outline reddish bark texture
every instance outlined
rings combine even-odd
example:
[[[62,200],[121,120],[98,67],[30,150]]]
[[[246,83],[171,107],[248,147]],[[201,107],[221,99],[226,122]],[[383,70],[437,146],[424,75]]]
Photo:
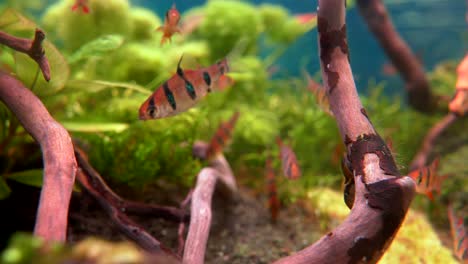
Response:
[[[40,100],[28,89],[19,81],[8,74],[0,71],[0,98],[15,115],[24,127],[40,145],[42,150],[44,165],[44,178],[36,220],[34,234],[42,237],[49,241],[65,241],[66,235],[68,212],[70,198],[75,178],[76,165],[71,138],[65,129],[51,117],[47,110]]]
[[[352,172],[354,183],[350,183],[349,187],[355,190],[354,203],[350,214],[346,220],[334,230],[323,237],[316,243],[290,256],[281,259],[276,263],[376,263],[381,257],[392,241],[402,222],[414,195],[414,183],[409,177],[401,177],[389,150],[385,143],[375,131],[369,118],[358,97],[349,62],[349,51],[347,45],[345,19],[345,0],[319,0],[318,24],[320,55],[323,81],[328,93],[331,109],[337,121],[341,136],[347,148],[346,165]]]
[[[393,64],[400,73],[406,84],[406,88],[408,96],[408,102],[413,108],[422,112],[430,112],[435,110],[436,105],[436,101],[430,90],[430,85],[425,75],[423,67],[409,47],[397,32],[388,14],[384,4],[379,0],[357,0],[358,7],[369,28],[379,42],[382,47]]]

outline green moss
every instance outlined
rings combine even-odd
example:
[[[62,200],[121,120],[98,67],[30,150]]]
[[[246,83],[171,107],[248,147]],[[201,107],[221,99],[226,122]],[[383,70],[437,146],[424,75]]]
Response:
[[[132,39],[137,41],[141,41],[148,40],[154,37],[155,31],[162,23],[161,19],[154,14],[151,10],[143,8],[135,7],[130,10],[130,16],[132,27]]]
[[[251,54],[257,51],[257,40],[262,29],[262,24],[257,11],[253,6],[245,2],[229,0],[223,1],[211,1],[206,5],[205,12],[205,17],[197,33],[208,43],[212,55],[212,59],[218,59],[225,56],[241,41],[245,47],[246,53]]]
[[[47,8],[42,21],[43,25],[47,31],[54,31],[58,33],[55,35],[63,41],[64,47],[67,51],[74,51],[84,44],[103,35],[114,34],[118,34],[124,36],[129,36],[131,32],[130,13],[129,4],[127,0],[110,0],[106,1],[94,0],[89,0],[88,4],[91,12],[87,14],[70,10],[73,4],[73,0],[63,0]]]
[[[277,5],[268,4],[264,4],[259,7],[260,14],[264,26],[265,32],[271,41],[284,44],[289,44],[296,40],[300,36],[304,34],[308,29],[305,25],[300,24],[297,20],[291,17],[286,9],[282,7]]]

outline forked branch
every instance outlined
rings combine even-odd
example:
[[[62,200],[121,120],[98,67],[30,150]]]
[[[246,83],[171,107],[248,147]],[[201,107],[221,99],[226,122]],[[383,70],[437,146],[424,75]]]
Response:
[[[183,255],[183,263],[198,264],[204,263],[205,252],[211,224],[211,215],[212,217],[211,206],[212,198],[216,187],[228,198],[233,198],[237,190],[236,183],[231,168],[222,154],[218,154],[216,157],[210,160],[209,167],[202,169],[198,175],[196,185],[191,197],[191,217],[190,224]],[[208,146],[205,142],[196,142],[194,145],[194,154],[198,156],[203,159]]]
[[[0,31],[0,43],[5,45],[15,50],[26,54],[30,56],[37,63],[41,70],[45,80],[48,81],[50,80],[50,68],[49,63],[45,55],[45,52],[42,43],[45,38],[45,33],[39,29],[35,29],[35,35],[33,40],[22,38],[15,37],[8,34],[4,32]]]
[[[28,89],[19,81],[3,71],[0,71],[0,98],[15,115],[24,127],[40,145],[43,154],[44,170],[43,183],[34,231],[35,234],[44,238],[48,241],[65,241],[66,237],[67,223],[69,203],[75,178],[76,165],[71,138],[66,130],[57,122],[52,118],[47,110],[40,100]]]
[[[345,0],[319,0],[318,25],[319,41],[322,76],[329,98],[331,109],[337,121],[340,133],[347,148],[346,162],[353,173],[355,193],[354,203],[350,214],[344,222],[334,230],[323,237],[316,243],[290,256],[280,259],[276,263],[376,263],[381,257],[390,244],[397,232],[403,220],[414,195],[415,189],[414,182],[408,177],[401,177],[396,166],[390,151],[373,127],[367,114],[358,97],[349,62],[349,52],[347,44],[345,17]]]

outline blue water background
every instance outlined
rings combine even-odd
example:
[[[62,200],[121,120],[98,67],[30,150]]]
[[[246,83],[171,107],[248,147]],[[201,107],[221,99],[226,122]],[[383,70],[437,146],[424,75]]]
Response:
[[[449,60],[460,60],[467,50],[468,44],[468,28],[465,20],[466,2],[461,0],[392,0],[384,1],[396,28],[412,49],[423,61],[426,71],[432,70],[435,65],[442,61]],[[402,93],[404,84],[398,76],[385,76],[382,72],[383,65],[389,61],[362,19],[356,6],[347,12],[347,28],[350,51],[351,65],[359,92],[365,92],[369,81],[381,82],[385,81],[387,94]],[[313,30],[303,36],[290,46],[284,55],[280,57],[276,64],[279,68],[278,76],[301,76],[301,68],[305,67],[310,73],[317,73],[320,69],[317,51],[317,31]],[[293,14],[297,13],[316,12],[317,1],[305,0],[287,0],[265,1],[255,0],[250,2],[257,4],[266,3],[272,3],[284,6]],[[173,0],[162,1],[148,0],[138,0],[134,3],[150,8],[162,18],[167,9],[173,4]],[[196,6],[202,5],[207,1],[197,0],[175,1],[178,9],[182,12]],[[262,55],[266,55],[264,50]]]

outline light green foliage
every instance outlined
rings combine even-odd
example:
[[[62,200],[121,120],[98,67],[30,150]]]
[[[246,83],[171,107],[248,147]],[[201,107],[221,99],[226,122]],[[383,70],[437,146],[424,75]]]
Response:
[[[87,43],[81,47],[74,53],[69,57],[68,62],[72,64],[77,62],[88,58],[92,56],[102,56],[108,53],[117,49],[122,45],[124,40],[122,36],[118,35],[106,35],[98,38]]]
[[[133,24],[132,30],[132,34],[131,38],[137,41],[143,41],[151,39],[154,37],[154,32],[162,23],[161,19],[155,15],[152,11],[144,8],[133,7],[130,11],[131,21],[132,26]]]
[[[7,184],[2,176],[0,176],[0,200],[5,199],[7,197],[8,197],[11,192],[11,191]]]
[[[252,5],[240,1],[226,0],[221,1],[209,1],[205,8],[205,17],[197,33],[207,41],[211,52],[211,58],[215,59],[226,56],[235,46],[240,41],[246,41],[246,53],[251,54],[257,51],[257,42],[260,32],[262,32],[262,24],[257,11]]]
[[[259,12],[264,26],[265,32],[271,41],[284,44],[289,44],[296,40],[300,36],[307,32],[308,28],[304,25],[300,24],[297,20],[291,17],[288,13],[286,9],[277,5],[268,4],[264,4],[259,7]]]
[[[42,20],[43,25],[47,31],[56,32],[58,38],[63,41],[63,46],[66,51],[75,51],[86,43],[101,36],[111,34],[117,34],[126,37],[131,35],[132,31],[132,24],[129,23],[130,19],[129,4],[127,0],[109,0],[105,1],[97,0],[89,0],[88,3],[90,10],[89,14],[84,14],[80,11],[72,11],[71,8],[74,1],[70,0],[62,0],[51,6],[47,10]]]
[[[52,244],[48,245],[48,254],[42,254],[41,252],[43,245],[43,241],[41,238],[37,237],[24,233],[16,233],[11,239],[7,248],[1,253],[0,258],[0,262],[4,264],[21,264],[36,263],[40,264],[53,263],[59,263],[62,258],[60,252],[64,251],[63,246],[56,244]]]

